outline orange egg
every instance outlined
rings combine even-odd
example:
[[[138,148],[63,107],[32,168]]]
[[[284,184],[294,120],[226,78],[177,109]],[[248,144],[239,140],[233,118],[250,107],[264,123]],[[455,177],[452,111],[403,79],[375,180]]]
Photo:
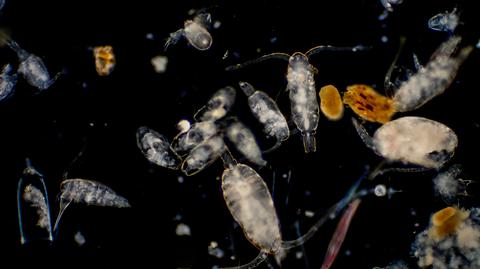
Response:
[[[110,74],[113,70],[116,63],[115,56],[113,52],[113,48],[112,47],[107,45],[108,46],[99,46],[95,47],[93,51],[94,53],[96,69],[97,73],[101,76],[106,76]]]
[[[343,117],[343,113],[344,109],[341,97],[336,87],[332,85],[327,85],[322,87],[319,93],[320,100],[320,107],[323,114],[330,120],[334,121],[339,120]]]
[[[440,210],[433,214],[431,220],[432,226],[429,231],[429,237],[436,239],[442,239],[447,236],[451,234],[455,233],[460,224],[469,216],[469,213],[460,209],[453,207],[447,207],[441,210]]]
[[[366,85],[360,84],[356,84],[347,87],[347,90],[344,94],[343,98],[343,102],[349,106],[355,113],[364,119],[368,121],[383,123],[388,122],[396,111],[395,110],[392,99],[382,95],[377,92],[371,87]]]

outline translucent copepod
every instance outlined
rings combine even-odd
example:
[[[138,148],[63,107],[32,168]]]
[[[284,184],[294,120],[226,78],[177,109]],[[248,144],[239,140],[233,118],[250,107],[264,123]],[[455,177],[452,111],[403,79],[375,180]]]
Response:
[[[307,51],[306,53],[296,52],[292,55],[284,53],[274,53],[263,56],[257,59],[245,62],[245,63],[227,67],[226,70],[230,71],[242,68],[249,65],[254,64],[270,59],[280,59],[288,61],[287,78],[287,88],[291,105],[291,117],[297,128],[302,133],[304,148],[306,153],[315,152],[316,150],[315,132],[318,125],[320,108],[317,99],[314,77],[314,68],[309,62],[309,57],[323,51],[357,51],[367,49],[363,46],[349,47],[317,46]]]
[[[329,120],[334,121],[340,120],[343,116],[344,109],[341,97],[338,90],[335,86],[331,85],[326,85],[320,89],[319,93],[320,101],[320,108],[322,112]]]
[[[60,187],[61,189],[59,197],[60,199],[60,209],[55,222],[54,229],[56,231],[61,218],[68,207],[71,203],[82,203],[88,205],[100,206],[105,207],[127,208],[131,207],[127,199],[119,195],[109,187],[100,182],[84,179],[67,179],[62,182]]]
[[[50,87],[58,78],[62,72],[57,73],[52,79],[46,67],[41,58],[24,50],[15,42],[16,41],[11,40],[6,43],[17,55],[18,59],[19,57],[20,64],[18,68],[18,73],[21,73],[26,80],[30,85],[39,89],[40,90],[44,90]]]
[[[170,148],[170,144],[164,136],[157,132],[147,127],[143,126],[138,129],[136,134],[137,144],[138,147],[145,157],[151,162],[157,165],[167,168],[177,170],[181,162],[179,158],[176,154],[172,152]]]
[[[207,30],[211,23],[211,15],[208,13],[200,13],[193,18],[193,20],[187,20],[184,24],[184,28],[178,30],[170,34],[170,36],[167,40],[165,44],[165,51],[171,45],[176,44],[182,37],[186,38],[190,45],[201,51],[206,50],[210,48],[213,41],[211,34]]]
[[[6,64],[2,70],[0,74],[0,101],[1,101],[9,97],[14,91],[15,86],[17,82],[17,74],[11,74],[12,70],[13,70],[11,65],[10,64]]]
[[[252,132],[249,128],[239,121],[235,121],[228,125],[226,131],[226,136],[234,145],[237,150],[251,162],[262,167],[268,163],[262,158],[262,153]]]
[[[433,98],[439,95],[445,91],[453,81],[461,65],[467,58],[473,49],[472,45],[461,49],[456,56],[452,56],[461,40],[459,36],[453,36],[441,44],[425,67],[421,67],[419,71],[402,84],[393,97],[396,110],[402,112],[410,111],[419,108]]]
[[[248,166],[243,164],[232,164],[224,170],[222,177],[222,188],[225,201],[230,212],[235,220],[242,228],[247,238],[250,242],[264,253],[274,254],[278,262],[285,257],[285,252],[282,246],[282,240],[278,218],[276,212],[271,195],[266,184],[257,172]]]
[[[383,125],[375,131],[374,136],[370,137],[365,129],[354,119],[352,119],[355,127],[358,133],[366,145],[373,150],[379,155],[393,162],[401,162],[405,164],[409,164],[418,165],[427,168],[439,168],[452,157],[458,144],[458,139],[455,133],[448,127],[438,122],[425,118],[412,116],[398,118]]]
[[[252,85],[246,82],[238,82],[241,89],[247,96],[250,109],[255,118],[263,125],[263,132],[269,137],[276,137],[276,144],[265,152],[269,152],[279,147],[283,141],[287,140],[290,133],[287,121],[274,100],[268,96],[265,92],[261,91],[255,90]]]
[[[195,121],[215,121],[220,119],[224,117],[231,109],[235,101],[236,93],[236,89],[230,86],[221,89],[217,91],[213,94],[209,100],[206,105],[199,109],[194,116]]]
[[[225,146],[222,135],[215,135],[193,148],[189,154],[184,160],[181,165],[181,170],[185,175],[190,176],[195,174],[199,172],[211,164],[217,159],[218,159],[225,149]]]
[[[349,106],[354,112],[362,118],[369,121],[383,123],[381,124],[388,122],[395,113],[394,101],[392,99],[382,95],[377,92],[370,86],[361,84],[356,84],[347,87],[347,91],[343,94],[343,102]]]
[[[219,132],[218,128],[215,122],[211,121],[205,121],[203,122],[198,122],[193,124],[187,132],[182,132],[175,137],[172,142],[170,148],[176,153],[180,156],[184,156],[192,149],[208,139]]]
[[[17,192],[17,201],[18,219],[20,235],[20,241],[22,245],[33,239],[41,239],[51,241],[53,241],[51,220],[50,215],[50,209],[47,190],[42,174],[41,174],[31,166],[30,161],[26,159],[27,165],[18,183]]]
[[[440,31],[444,32],[453,33],[455,29],[459,23],[459,10],[458,12],[456,7],[452,11],[448,12],[440,13],[435,15],[428,20],[428,25],[429,29],[436,31]]]
[[[115,66],[116,62],[116,61],[112,46],[107,45],[105,46],[98,46],[94,47],[93,52],[95,60],[95,65],[98,75],[102,76],[106,76],[110,74],[113,70]]]

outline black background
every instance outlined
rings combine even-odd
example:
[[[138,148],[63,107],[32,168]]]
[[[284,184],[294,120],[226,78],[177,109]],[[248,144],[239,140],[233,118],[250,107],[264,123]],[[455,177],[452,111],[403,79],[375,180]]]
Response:
[[[224,68],[268,53],[304,51],[317,45],[354,46],[360,44],[372,46],[372,50],[358,53],[326,53],[313,56],[311,62],[319,71],[316,77],[317,88],[332,83],[342,92],[348,85],[359,83],[374,85],[381,92],[385,74],[397,50],[400,35],[406,35],[407,43],[400,62],[412,68],[411,55],[415,52],[424,64],[435,49],[449,35],[427,29],[427,21],[432,15],[458,7],[462,12],[458,33],[464,36],[465,44],[475,44],[478,39],[478,19],[474,9],[463,1],[406,1],[383,21],[377,19],[384,11],[380,1],[306,1],[297,1],[281,4],[274,1],[35,1],[8,0],[0,15],[0,26],[26,50],[41,57],[52,75],[62,70],[67,71],[53,86],[40,93],[20,78],[13,97],[0,103],[0,181],[2,218],[0,263],[14,262],[21,267],[27,264],[45,265],[56,268],[67,264],[114,267],[131,261],[139,268],[204,268],[232,266],[250,261],[258,252],[246,239],[225,205],[218,179],[224,168],[219,161],[193,177],[149,164],[136,147],[135,134],[138,127],[145,125],[165,135],[171,140],[176,133],[175,125],[181,119],[192,119],[193,115],[217,89],[229,85],[236,87],[239,80],[247,81],[272,96],[282,92],[277,103],[286,116],[289,112],[288,96],[284,93],[286,63],[274,60],[229,73]],[[303,213],[307,210],[320,214],[341,197],[362,173],[365,165],[375,166],[382,160],[362,144],[351,124],[352,111],[347,108],[341,122],[330,122],[322,115],[317,132],[317,153],[304,154],[300,134],[294,134],[277,150],[265,156],[270,166],[258,170],[273,193],[284,239],[290,240],[307,230],[317,217],[309,218]],[[362,203],[355,216],[340,253],[332,268],[368,268],[383,266],[396,259],[405,259],[413,265],[410,246],[416,234],[427,226],[431,213],[447,205],[434,194],[431,181],[436,172],[415,174],[388,174],[364,185],[368,189],[379,183],[401,191],[389,198],[367,197]],[[69,177],[93,179],[104,183],[129,200],[133,208],[120,209],[75,205],[67,210],[54,243],[36,242],[20,246],[16,206],[16,186],[28,156],[35,168],[44,174],[49,193],[52,216],[58,213],[57,195],[64,171],[84,145],[85,153],[69,170]],[[478,164],[480,117],[477,98],[479,53],[476,49],[460,70],[456,80],[446,92],[416,111],[400,114],[423,116],[446,124],[458,134],[460,144],[451,163],[460,163],[464,169],[463,178],[476,181],[479,177]],[[164,53],[163,45],[170,32],[176,31],[190,17],[188,10],[206,8],[214,21],[221,21],[220,29],[211,29],[214,45],[207,51],[198,51],[182,40]],[[292,250],[284,261],[283,268],[319,268],[336,222],[329,222],[302,248]],[[91,46],[112,45],[117,59],[115,70],[109,77],[100,77],[96,74]],[[233,113],[251,127],[264,149],[274,142],[265,139],[248,109],[245,97],[239,90]],[[156,74],[149,60],[156,55],[168,55],[167,72]],[[18,67],[16,55],[7,48],[0,48],[0,64],[11,63]],[[208,254],[208,245],[215,240],[226,254],[222,260]],[[474,183],[469,189],[471,197],[459,199],[463,207],[477,206]],[[174,233],[178,222],[189,225],[192,235],[180,237]],[[78,230],[86,237],[86,244],[80,247],[72,239]],[[366,125],[371,133],[379,126],[370,123]],[[288,172],[292,175],[288,181],[280,176]],[[301,259],[296,258],[296,251],[305,251]],[[383,35],[389,38],[387,43],[380,42]],[[155,35],[153,40],[145,38],[148,33]]]

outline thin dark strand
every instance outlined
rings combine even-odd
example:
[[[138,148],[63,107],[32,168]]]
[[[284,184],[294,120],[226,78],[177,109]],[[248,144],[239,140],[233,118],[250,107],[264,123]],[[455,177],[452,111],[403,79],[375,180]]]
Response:
[[[285,53],[270,53],[272,54],[265,55],[253,60],[250,60],[241,64],[232,65],[225,68],[226,71],[232,71],[244,68],[244,67],[262,62],[271,59],[279,59],[288,61],[290,57],[291,56]]]
[[[391,98],[394,94],[394,92],[392,88],[391,77],[393,71],[396,66],[396,64],[403,49],[406,42],[406,37],[401,35],[400,40],[399,47],[395,56],[385,76],[384,81],[384,90],[387,96]]]

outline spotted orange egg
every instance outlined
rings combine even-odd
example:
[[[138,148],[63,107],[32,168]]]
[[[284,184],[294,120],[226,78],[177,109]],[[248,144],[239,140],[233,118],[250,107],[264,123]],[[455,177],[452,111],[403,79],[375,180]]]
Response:
[[[371,87],[367,85],[360,84],[356,84],[347,87],[347,91],[343,94],[343,102],[349,106],[355,113],[364,119],[368,121],[383,123],[388,122],[396,111],[394,107],[394,103],[392,99],[382,95],[377,92]]]
[[[343,113],[344,109],[341,97],[336,87],[332,85],[327,85],[321,88],[319,92],[320,102],[320,108],[323,114],[330,120],[334,121],[339,120],[343,117]]]

